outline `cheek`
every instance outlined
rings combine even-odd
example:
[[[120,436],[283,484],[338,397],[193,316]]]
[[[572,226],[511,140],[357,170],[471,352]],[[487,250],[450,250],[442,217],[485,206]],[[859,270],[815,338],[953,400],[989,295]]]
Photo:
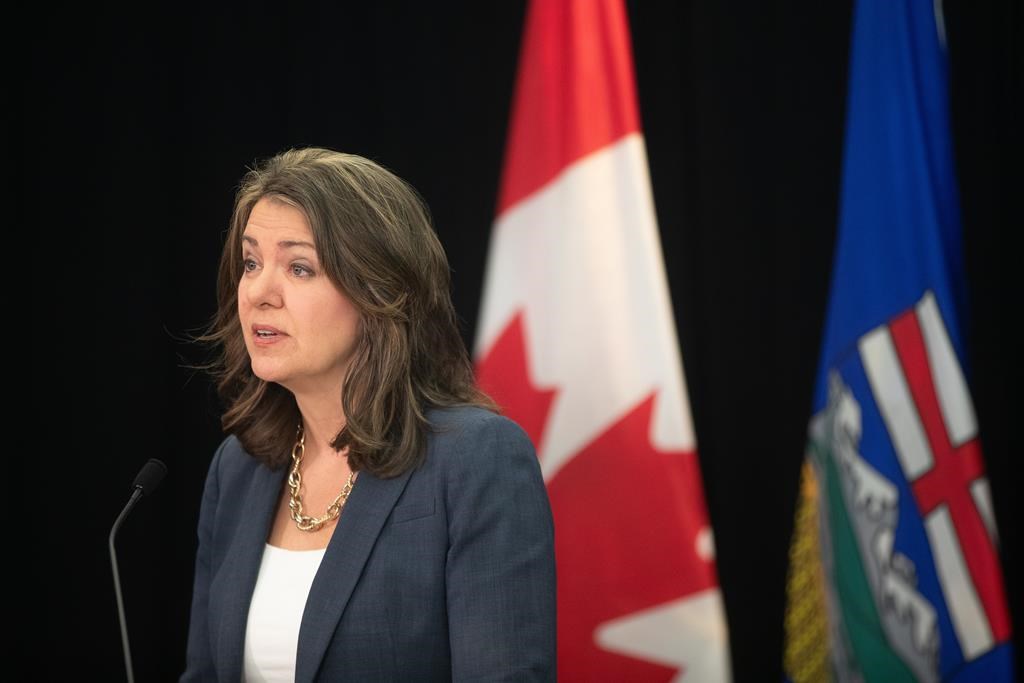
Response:
[[[332,336],[349,338],[355,334],[359,321],[359,313],[355,306],[345,297],[335,292],[333,297],[324,301],[329,301],[328,305],[322,307],[320,320],[329,321],[332,329]]]
[[[245,340],[247,345],[249,342],[248,335],[244,333],[251,321],[251,317],[249,313],[248,307],[240,298],[236,306],[236,316],[238,323],[240,332]]]
[[[330,329],[328,333],[331,339],[338,343],[350,343],[355,337],[357,333],[358,317],[347,310],[335,310],[330,318]]]
[[[329,317],[331,327],[327,336],[331,341],[331,345],[334,350],[347,352],[351,350],[356,343],[358,335],[359,317],[357,311],[348,303],[335,306]]]
[[[236,303],[236,307],[239,312],[241,312],[248,309],[247,298],[247,293],[244,281],[239,284],[237,290]]]
[[[359,335],[360,323],[360,317],[357,310],[350,306],[346,317],[344,329],[345,329],[347,337],[353,344]]]

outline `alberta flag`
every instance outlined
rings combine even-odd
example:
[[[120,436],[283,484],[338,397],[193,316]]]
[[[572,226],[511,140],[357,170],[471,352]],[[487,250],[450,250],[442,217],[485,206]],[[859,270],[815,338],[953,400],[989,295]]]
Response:
[[[627,17],[622,0],[537,0],[529,4],[475,350],[478,382],[532,438],[541,462],[553,510],[558,581],[558,679],[562,681],[671,681],[715,682],[729,679],[727,636],[680,353],[660,245],[637,103]]]
[[[810,425],[803,489],[791,551],[784,669],[790,681],[1010,681],[1013,676],[1010,625],[997,549],[998,539],[967,378],[962,327],[966,297],[948,99],[947,63],[939,5],[927,0],[857,0],[854,15],[839,223],[831,294]]]

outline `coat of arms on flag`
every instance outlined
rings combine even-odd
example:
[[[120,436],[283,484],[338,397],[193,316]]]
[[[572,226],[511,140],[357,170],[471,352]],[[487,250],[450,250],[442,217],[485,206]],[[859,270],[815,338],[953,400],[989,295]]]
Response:
[[[933,294],[928,291],[914,308],[863,335],[829,371],[827,407],[811,421],[810,454],[821,495],[821,542],[823,550],[826,599],[832,614],[843,615],[830,621],[829,639],[839,679],[936,681],[942,672],[970,665],[1009,640],[1009,621],[1001,582],[991,581],[993,567],[998,571],[990,498],[980,459],[976,424],[964,377]]]

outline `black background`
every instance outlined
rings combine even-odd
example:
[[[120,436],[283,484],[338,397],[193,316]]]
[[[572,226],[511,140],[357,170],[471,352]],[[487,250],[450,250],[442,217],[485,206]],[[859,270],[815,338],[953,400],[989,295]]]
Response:
[[[372,157],[407,179],[427,198],[453,270],[453,296],[472,349],[525,8],[522,3],[267,6],[240,4],[205,7],[85,7],[40,14],[25,27],[8,28],[29,45],[15,144],[25,166],[17,199],[30,227],[33,254],[32,352],[35,441],[25,454],[10,453],[29,515],[22,523],[43,562],[29,614],[39,619],[35,678],[119,680],[124,673],[106,539],[139,467],[150,457],[162,458],[171,470],[162,488],[136,508],[117,538],[137,679],[173,681],[183,668],[201,486],[220,434],[218,401],[207,379],[180,366],[206,357],[179,339],[203,325],[214,311],[216,268],[237,181],[253,161],[291,146],[320,145]],[[824,313],[836,222],[851,7],[846,3],[782,2],[747,6],[694,0],[680,3],[629,2],[640,102],[661,236],[716,541],[736,680],[777,680],[780,673],[785,562]],[[1013,500],[1022,480],[1012,472],[1011,430],[1019,410],[1019,344],[1009,321],[1019,315],[1020,252],[1009,248],[1010,227],[1024,225],[1020,203],[1020,7],[1014,3],[953,1],[945,9],[952,67],[953,109],[970,293],[967,338],[974,396],[1002,541],[1003,561],[1020,653],[1022,542]]]

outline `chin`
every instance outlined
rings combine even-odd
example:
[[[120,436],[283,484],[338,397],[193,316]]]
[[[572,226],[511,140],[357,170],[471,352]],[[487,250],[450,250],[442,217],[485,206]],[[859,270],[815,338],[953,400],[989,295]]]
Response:
[[[289,375],[280,368],[274,367],[267,367],[268,364],[255,362],[251,363],[251,370],[255,376],[267,382],[273,382],[284,385]]]

